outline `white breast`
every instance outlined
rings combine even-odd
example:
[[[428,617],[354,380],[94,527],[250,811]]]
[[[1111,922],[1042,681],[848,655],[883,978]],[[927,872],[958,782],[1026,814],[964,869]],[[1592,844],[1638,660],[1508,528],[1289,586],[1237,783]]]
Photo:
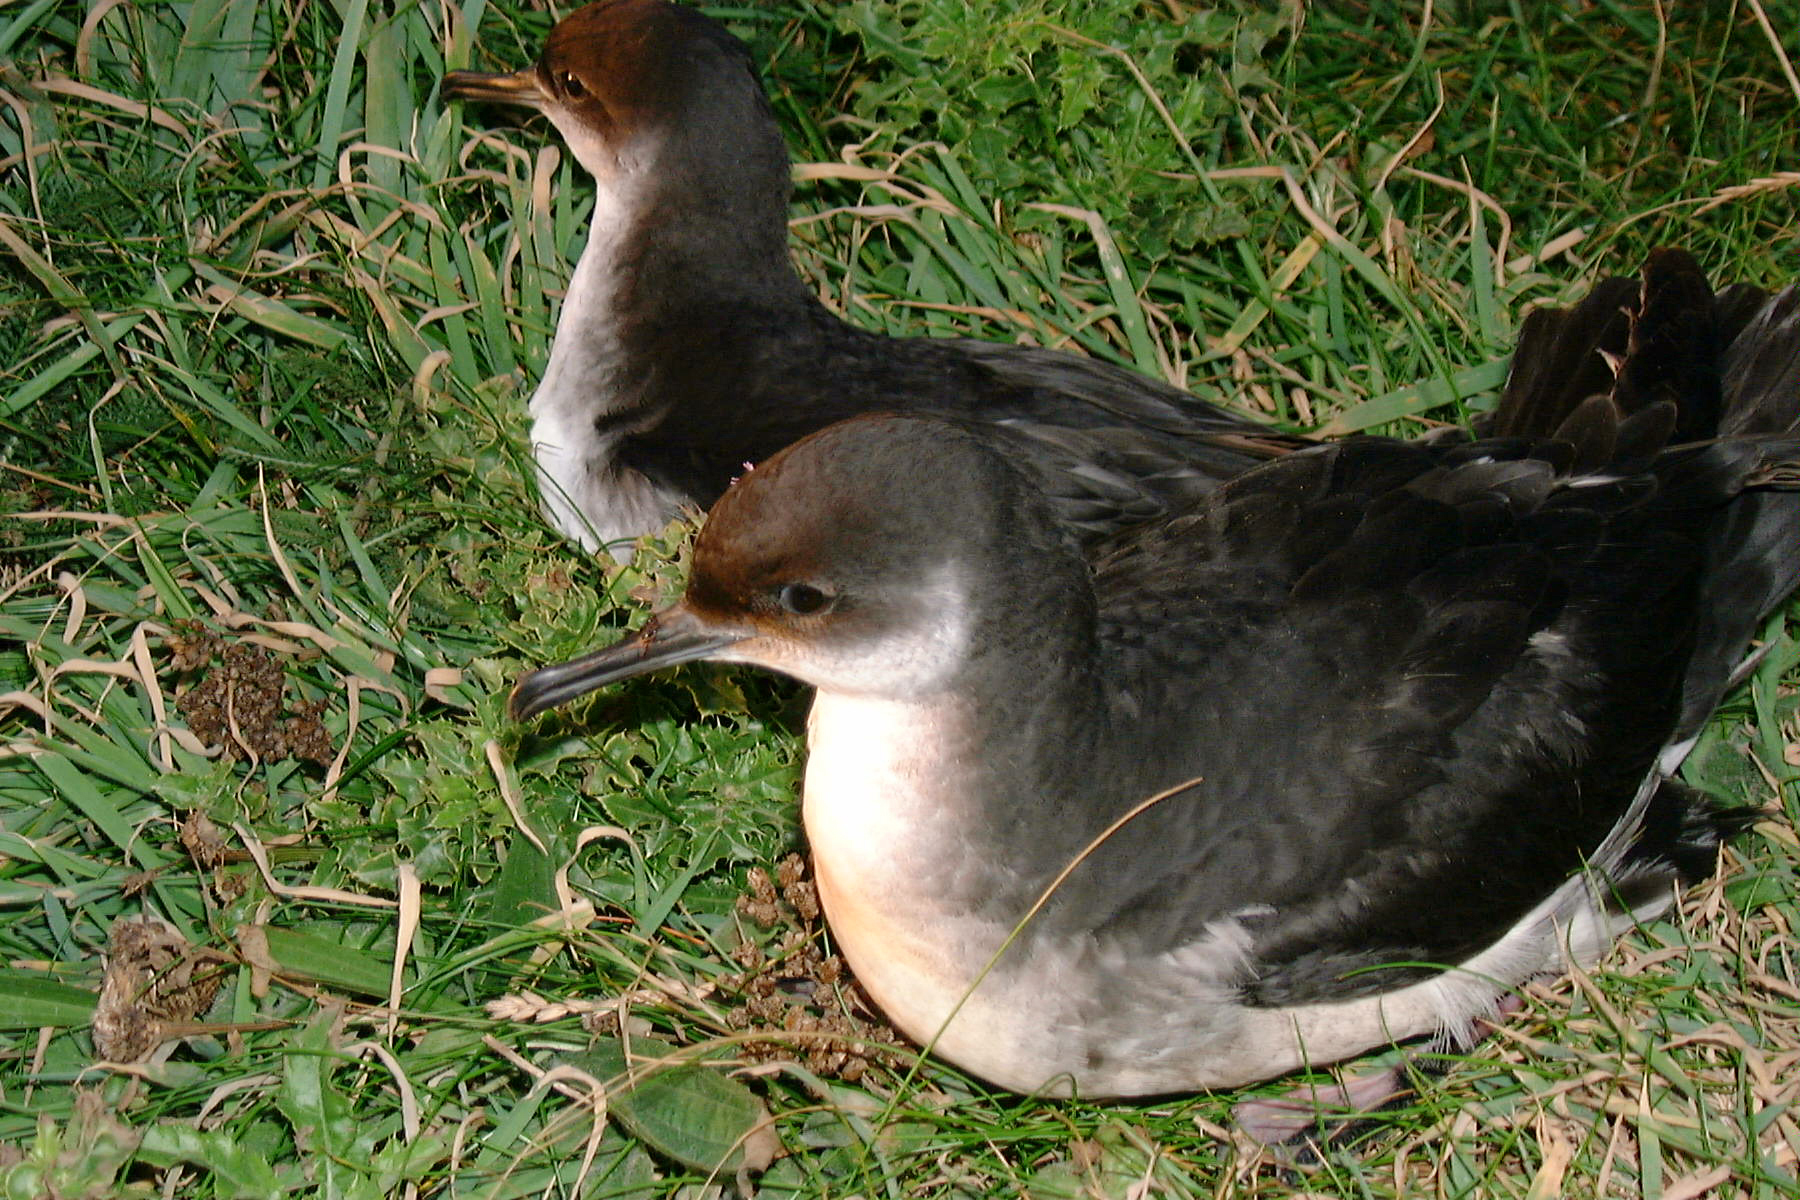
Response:
[[[993,1079],[999,1074],[988,1061],[1007,1039],[992,1028],[984,991],[971,998],[948,1029],[943,1025],[1008,931],[948,906],[940,882],[958,869],[958,815],[953,800],[958,770],[940,751],[957,741],[954,708],[943,701],[932,705],[820,693],[809,717],[809,756],[805,782],[804,821],[820,895],[836,945],[860,982],[896,1026],[921,1044],[934,1041],[941,1055]]]
[[[974,861],[995,846],[975,847],[960,823],[959,713],[952,702],[920,704],[820,692],[810,715],[804,815],[819,891],[835,942],[858,979],[898,1029],[964,1070],[1014,1090],[1098,1096],[1231,1086],[1342,1058],[1385,1043],[1434,1031],[1493,1004],[1494,980],[1457,977],[1455,986],[1471,994],[1448,996],[1444,979],[1428,981],[1385,996],[1286,1009],[1246,1008],[1239,999],[1249,937],[1234,918],[1220,919],[1189,945],[1155,956],[1086,935],[1010,947],[990,974],[976,982],[1018,918],[974,914],[956,904],[947,882],[1007,865]],[[1535,961],[1507,979],[1544,969]]]
[[[617,444],[629,429],[598,430],[596,420],[617,410],[625,400],[616,388],[623,355],[615,314],[619,285],[617,255],[633,206],[625,176],[616,176],[599,186],[588,240],[571,278],[559,316],[548,365],[528,408],[532,417],[531,439],[545,515],[552,526],[590,551],[611,544],[620,558],[629,558],[629,546],[616,545],[664,526],[674,515],[681,500],[616,462]]]
[[[860,958],[875,976],[891,973],[896,960],[936,978],[959,975],[961,955],[937,936],[937,920],[958,918],[946,910],[934,879],[947,867],[942,848],[958,844],[955,808],[945,802],[945,789],[954,787],[956,771],[939,754],[954,716],[943,707],[819,692],[808,721],[809,754],[805,777],[804,822],[834,934],[866,986],[876,990]],[[912,1007],[905,996],[898,1007]]]

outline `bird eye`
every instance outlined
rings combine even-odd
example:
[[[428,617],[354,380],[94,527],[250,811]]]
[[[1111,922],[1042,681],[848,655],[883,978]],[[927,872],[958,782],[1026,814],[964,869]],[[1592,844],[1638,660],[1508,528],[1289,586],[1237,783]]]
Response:
[[[561,73],[559,80],[560,85],[568,99],[577,100],[586,95],[586,89],[577,75],[572,72],[566,71]]]
[[[812,585],[797,582],[784,585],[778,593],[778,602],[783,609],[792,614],[803,616],[814,615],[826,609],[833,599],[828,593]]]

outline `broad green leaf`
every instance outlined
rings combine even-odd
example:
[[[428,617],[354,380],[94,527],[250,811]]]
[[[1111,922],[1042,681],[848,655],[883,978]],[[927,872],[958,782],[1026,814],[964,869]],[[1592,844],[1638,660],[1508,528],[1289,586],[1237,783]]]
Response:
[[[364,996],[385,997],[389,991],[392,963],[362,950],[277,926],[261,926],[270,958],[282,972],[338,990]]]
[[[184,1162],[210,1174],[210,1194],[228,1200],[274,1200],[290,1193],[268,1159],[266,1151],[260,1152],[243,1144],[228,1130],[198,1130],[177,1122],[166,1122],[148,1126],[137,1154],[148,1164],[164,1167]]]
[[[97,998],[95,992],[56,981],[39,972],[0,967],[0,1028],[23,1029],[42,1027],[84,1027],[91,1021]]]
[[[590,1074],[607,1087],[608,1110],[630,1132],[651,1147],[688,1166],[709,1173],[764,1169],[771,1160],[775,1147],[768,1109],[747,1086],[691,1059],[664,1066],[660,1062],[677,1053],[675,1047],[652,1038],[633,1037],[629,1062],[623,1041],[603,1037],[588,1052],[568,1055],[564,1061]]]

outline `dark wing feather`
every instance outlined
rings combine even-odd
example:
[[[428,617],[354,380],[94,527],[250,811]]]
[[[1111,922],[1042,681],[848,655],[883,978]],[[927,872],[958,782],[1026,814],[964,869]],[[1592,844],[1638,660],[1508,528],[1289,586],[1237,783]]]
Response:
[[[1598,300],[1538,323],[1523,374],[1553,393],[1544,405],[1516,393],[1519,433],[1450,448],[1360,440],[1291,456],[1225,484],[1201,509],[1115,544],[1094,566],[1102,636],[1126,684],[1116,706],[1160,742],[1193,747],[1174,772],[1201,782],[1123,830],[1101,854],[1179,865],[1116,902],[1103,926],[1173,948],[1203,937],[1209,922],[1235,915],[1254,935],[1251,1000],[1269,1005],[1319,1001],[1395,986],[1484,948],[1588,861],[1649,782],[1651,797],[1634,847],[1617,867],[1627,899],[1697,868],[1721,825],[1698,798],[1656,774],[1714,704],[1753,625],[1800,579],[1799,496],[1743,490],[1800,455],[1795,436],[1668,448],[1687,389],[1700,392],[1701,422],[1751,422],[1794,390],[1790,295],[1750,312],[1740,289],[1721,318],[1679,256],[1659,256],[1634,296],[1611,285]],[[1609,387],[1579,395],[1561,384],[1607,343],[1619,346],[1631,413]],[[1113,766],[1146,796],[1181,779],[1137,777],[1127,761]],[[1196,718],[1184,694],[1221,697]]]
[[[1506,392],[1482,428],[1499,435],[1552,435],[1575,446],[1575,462],[1590,466],[1607,452],[1627,469],[1641,469],[1664,444],[1719,436],[1790,435],[1800,431],[1800,287],[1791,286],[1774,297],[1751,285],[1733,284],[1713,293],[1696,261],[1684,251],[1666,249],[1652,253],[1639,280],[1607,279],[1571,310],[1538,309],[1525,322]],[[1759,492],[1733,504],[1709,534],[1693,656],[1685,679],[1681,717],[1671,740],[1680,745],[1696,734],[1735,676],[1746,644],[1770,611],[1800,583],[1800,567],[1789,549],[1800,529],[1800,497],[1784,492]],[[1609,435],[1611,416],[1629,414]],[[1612,414],[1598,406],[1610,399]]]
[[[1115,365],[1066,352],[966,340],[889,338],[847,326],[814,304],[798,311],[783,307],[763,313],[741,305],[720,313],[700,334],[684,325],[681,342],[658,347],[659,376],[639,383],[672,398],[668,412],[643,413],[620,447],[620,461],[666,489],[708,507],[747,461],[761,461],[810,433],[859,414],[888,411],[949,418],[989,431],[1043,490],[1076,540],[1091,546],[1120,529],[1166,515],[1206,495],[1218,483],[1310,442],[1274,431],[1155,379]]]
[[[1800,287],[1791,286],[1775,297],[1763,301],[1746,319],[1725,353],[1724,384],[1726,408],[1720,432],[1733,435],[1792,432],[1800,427]],[[1747,295],[1762,299],[1762,293],[1747,288]]]
[[[938,400],[918,410],[989,423],[1017,452],[1017,461],[1031,473],[1062,519],[1084,543],[1095,545],[1112,533],[1183,508],[1249,468],[1313,443],[1256,424],[1168,385],[1107,362],[1037,348],[961,341],[937,344],[960,356],[976,373],[979,385],[967,394],[980,405],[953,409]]]

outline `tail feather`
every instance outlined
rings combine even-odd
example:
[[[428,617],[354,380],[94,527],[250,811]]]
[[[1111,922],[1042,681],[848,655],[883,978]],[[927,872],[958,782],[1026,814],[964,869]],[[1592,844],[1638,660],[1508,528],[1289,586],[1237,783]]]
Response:
[[[1640,836],[1626,856],[1627,869],[1620,874],[1668,893],[1670,882],[1691,883],[1707,877],[1714,870],[1719,845],[1749,828],[1761,813],[1754,806],[1721,804],[1677,779],[1662,779],[1647,804]],[[1664,867],[1660,880],[1654,870],[1635,873],[1632,866],[1655,863]],[[1635,909],[1641,902],[1626,898],[1626,907]]]
[[[1611,363],[1624,355],[1630,330],[1628,313],[1638,286],[1635,280],[1613,277],[1599,282],[1587,296],[1570,309],[1540,308],[1526,315],[1506,386],[1497,408],[1477,423],[1477,433],[1484,437],[1540,437],[1552,435],[1566,418],[1589,396],[1609,393],[1614,379]]]
[[[1669,248],[1650,255],[1639,280],[1608,278],[1569,310],[1542,309],[1527,317],[1505,392],[1481,432],[1523,438],[1555,437],[1576,447],[1576,464],[1591,469],[1597,460],[1645,464],[1659,479],[1664,502],[1713,504],[1734,495],[1707,529],[1694,639],[1683,682],[1680,713],[1644,795],[1642,814],[1622,828],[1617,864],[1653,888],[1673,875],[1690,878],[1708,868],[1713,845],[1742,824],[1742,814],[1726,814],[1669,778],[1738,674],[1736,669],[1763,622],[1800,587],[1800,286],[1772,296],[1751,285],[1733,284],[1715,293],[1692,255]],[[1662,454],[1668,443],[1704,443]]]
[[[1609,396],[1624,417],[1666,401],[1676,406],[1675,442],[1800,430],[1800,288],[1791,287],[1774,298],[1751,284],[1731,284],[1715,294],[1696,260],[1684,250],[1664,247],[1649,255],[1639,279],[1606,278],[1573,307],[1536,309],[1525,320],[1505,390],[1495,410],[1476,424],[1482,436],[1556,437],[1589,397]]]
[[[1640,289],[1629,317],[1629,335],[1609,395],[1627,416],[1666,401],[1676,407],[1675,441],[1695,441],[1716,436],[1723,407],[1721,384],[1723,348],[1713,290],[1698,262],[1685,250],[1666,248],[1653,251],[1642,268]]]

